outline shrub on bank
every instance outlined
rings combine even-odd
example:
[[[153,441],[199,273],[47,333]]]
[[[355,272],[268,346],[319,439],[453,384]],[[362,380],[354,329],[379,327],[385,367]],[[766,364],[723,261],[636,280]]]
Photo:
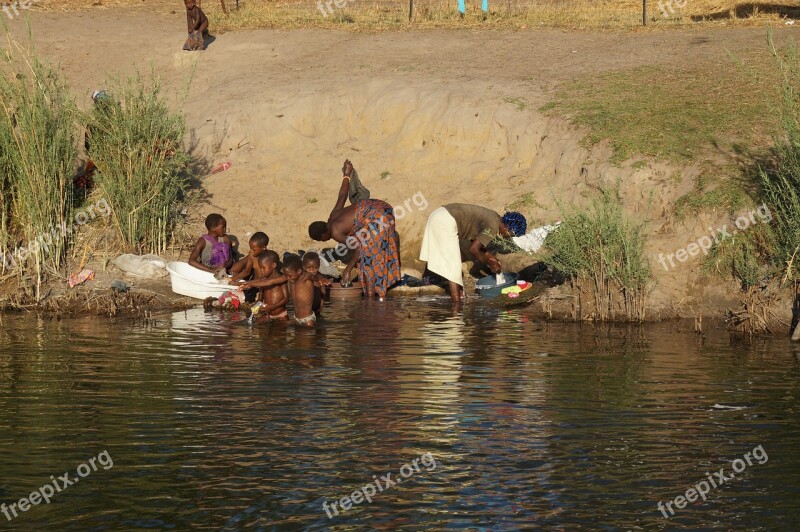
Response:
[[[146,80],[138,76],[115,84],[105,97],[99,98],[91,112],[87,114],[87,134],[91,158],[97,168],[95,183],[100,195],[108,200],[113,209],[113,222],[125,246],[132,251],[159,253],[165,251],[171,239],[180,214],[177,203],[182,197],[188,185],[187,164],[190,159],[182,147],[185,124],[183,116],[170,110],[164,101],[158,79]]]
[[[595,305],[595,317],[601,321],[619,315],[617,308],[621,308],[628,319],[642,320],[645,312],[644,301],[648,284],[651,278],[650,266],[645,253],[646,236],[644,223],[633,220],[624,213],[619,192],[615,190],[602,190],[586,209],[561,205],[562,223],[557,230],[548,235],[545,244],[546,249],[544,259],[546,263],[576,281],[580,289],[590,285]]]
[[[96,165],[94,198],[99,198],[107,208],[126,248],[143,252],[163,252],[171,241],[179,219],[179,204],[188,183],[187,166],[189,159],[181,144],[185,129],[183,117],[167,108],[156,81],[148,82],[139,77],[115,84],[107,97],[88,113],[79,114],[61,74],[37,57],[32,47],[19,44],[6,33],[8,44],[0,53],[0,282],[15,278],[19,283],[18,301],[39,301],[43,296],[42,286],[49,276],[66,277],[66,262],[75,229],[84,224],[76,215],[86,218],[87,214],[77,210],[74,179],[82,131],[86,130],[91,149],[89,154]]]
[[[769,31],[768,42],[780,83],[780,114],[776,120],[780,126],[780,133],[776,139],[774,152],[766,163],[759,164],[755,172],[753,202],[762,204],[770,210],[769,223],[760,224],[715,244],[705,265],[706,271],[732,277],[740,283],[741,291],[738,296],[742,307],[729,313],[728,324],[733,329],[750,334],[768,332],[787,325],[782,318],[786,303],[783,299],[787,294],[786,287],[799,281],[798,265],[800,245],[800,54],[792,41],[783,49],[778,49]]]
[[[769,47],[781,80],[781,101],[779,121],[782,135],[776,141],[776,163],[769,167],[759,166],[756,179],[757,192],[753,199],[769,207],[771,214],[771,223],[760,225],[730,239],[722,241],[713,248],[707,267],[732,276],[739,281],[744,292],[753,289],[763,288],[774,282],[781,284],[799,279],[797,264],[800,247],[800,56],[794,42],[790,42],[784,49],[777,49],[770,32],[768,36]]]

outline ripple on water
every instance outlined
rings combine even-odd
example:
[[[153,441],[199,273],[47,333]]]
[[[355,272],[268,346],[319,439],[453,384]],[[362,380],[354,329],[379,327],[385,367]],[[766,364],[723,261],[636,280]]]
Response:
[[[518,529],[522,528],[787,527],[798,522],[798,360],[778,337],[759,344],[732,344],[724,333],[711,331],[704,342],[672,324],[642,327],[537,323],[523,310],[498,310],[475,303],[456,313],[440,300],[333,305],[315,331],[278,323],[251,325],[238,314],[205,314],[199,309],[160,316],[154,321],[71,319],[54,321],[4,315],[0,348],[0,501],[12,502],[106,449],[114,460],[113,469],[99,469],[55,497],[50,505],[34,507],[17,519],[20,526],[67,529],[340,527]],[[705,503],[694,503],[666,522],[655,503],[669,500],[761,443],[770,461],[749,467],[735,483],[713,491]],[[372,503],[362,503],[329,519],[323,507],[388,474],[401,483],[377,492]],[[420,469],[401,479],[401,468],[416,459]],[[432,467],[420,465],[426,452],[436,459]]]

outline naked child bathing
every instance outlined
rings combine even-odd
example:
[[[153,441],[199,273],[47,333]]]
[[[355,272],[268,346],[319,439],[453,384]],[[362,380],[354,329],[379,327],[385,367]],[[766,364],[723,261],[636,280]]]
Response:
[[[319,314],[323,308],[328,289],[332,284],[332,280],[324,276],[319,273],[320,265],[320,256],[315,252],[308,252],[303,255],[302,260],[303,270],[310,275],[314,286],[314,300],[312,308],[315,314]]]
[[[283,275],[272,275],[267,279],[250,281],[242,285],[242,289],[253,288],[265,288],[283,285],[288,283],[289,293],[294,304],[295,320],[299,325],[312,326],[316,324],[317,317],[313,310],[314,294],[314,285],[311,275],[304,271],[300,257],[291,254],[284,260],[283,269]]]
[[[286,308],[288,302],[287,277],[278,273],[279,259],[278,254],[270,249],[260,254],[258,258],[258,269],[261,273],[261,277],[240,285],[242,290],[260,289],[259,299],[264,306],[263,312],[271,319],[282,320],[288,319],[288,312]]]
[[[313,310],[314,296],[314,284],[312,275],[303,270],[302,260],[298,257],[293,255],[285,259],[283,267],[283,272],[289,282],[291,296],[294,304],[295,314],[295,320],[299,325],[308,326],[315,326],[317,317]]]

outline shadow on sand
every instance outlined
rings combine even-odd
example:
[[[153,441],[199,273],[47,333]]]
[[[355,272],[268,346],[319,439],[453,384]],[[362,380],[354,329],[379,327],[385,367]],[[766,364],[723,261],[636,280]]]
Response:
[[[694,15],[690,18],[694,21],[710,21],[733,19],[747,18],[757,14],[776,14],[782,17],[795,19],[800,17],[800,6],[774,3],[760,3],[751,2],[747,3],[737,4],[734,8],[700,15]]]

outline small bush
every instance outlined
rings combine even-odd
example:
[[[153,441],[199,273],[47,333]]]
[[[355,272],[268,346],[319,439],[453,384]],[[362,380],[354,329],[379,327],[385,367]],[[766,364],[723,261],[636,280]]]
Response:
[[[621,199],[617,190],[603,190],[585,210],[572,206],[560,206],[563,220],[559,228],[548,236],[545,243],[546,249],[544,262],[583,285],[587,281],[591,283],[597,319],[604,320],[614,316],[616,303],[621,303],[627,319],[644,319],[644,302],[647,286],[651,278],[650,267],[645,254],[645,224],[633,221],[623,212]]]
[[[179,216],[178,201],[183,195],[188,185],[187,165],[190,157],[181,148],[186,123],[181,115],[171,111],[163,100],[159,83],[155,76],[149,82],[140,76],[113,84],[106,97],[101,98],[87,117],[87,133],[90,150],[89,155],[97,167],[96,187],[113,208],[113,221],[125,246],[133,251],[159,253],[165,250],[170,241]]]

